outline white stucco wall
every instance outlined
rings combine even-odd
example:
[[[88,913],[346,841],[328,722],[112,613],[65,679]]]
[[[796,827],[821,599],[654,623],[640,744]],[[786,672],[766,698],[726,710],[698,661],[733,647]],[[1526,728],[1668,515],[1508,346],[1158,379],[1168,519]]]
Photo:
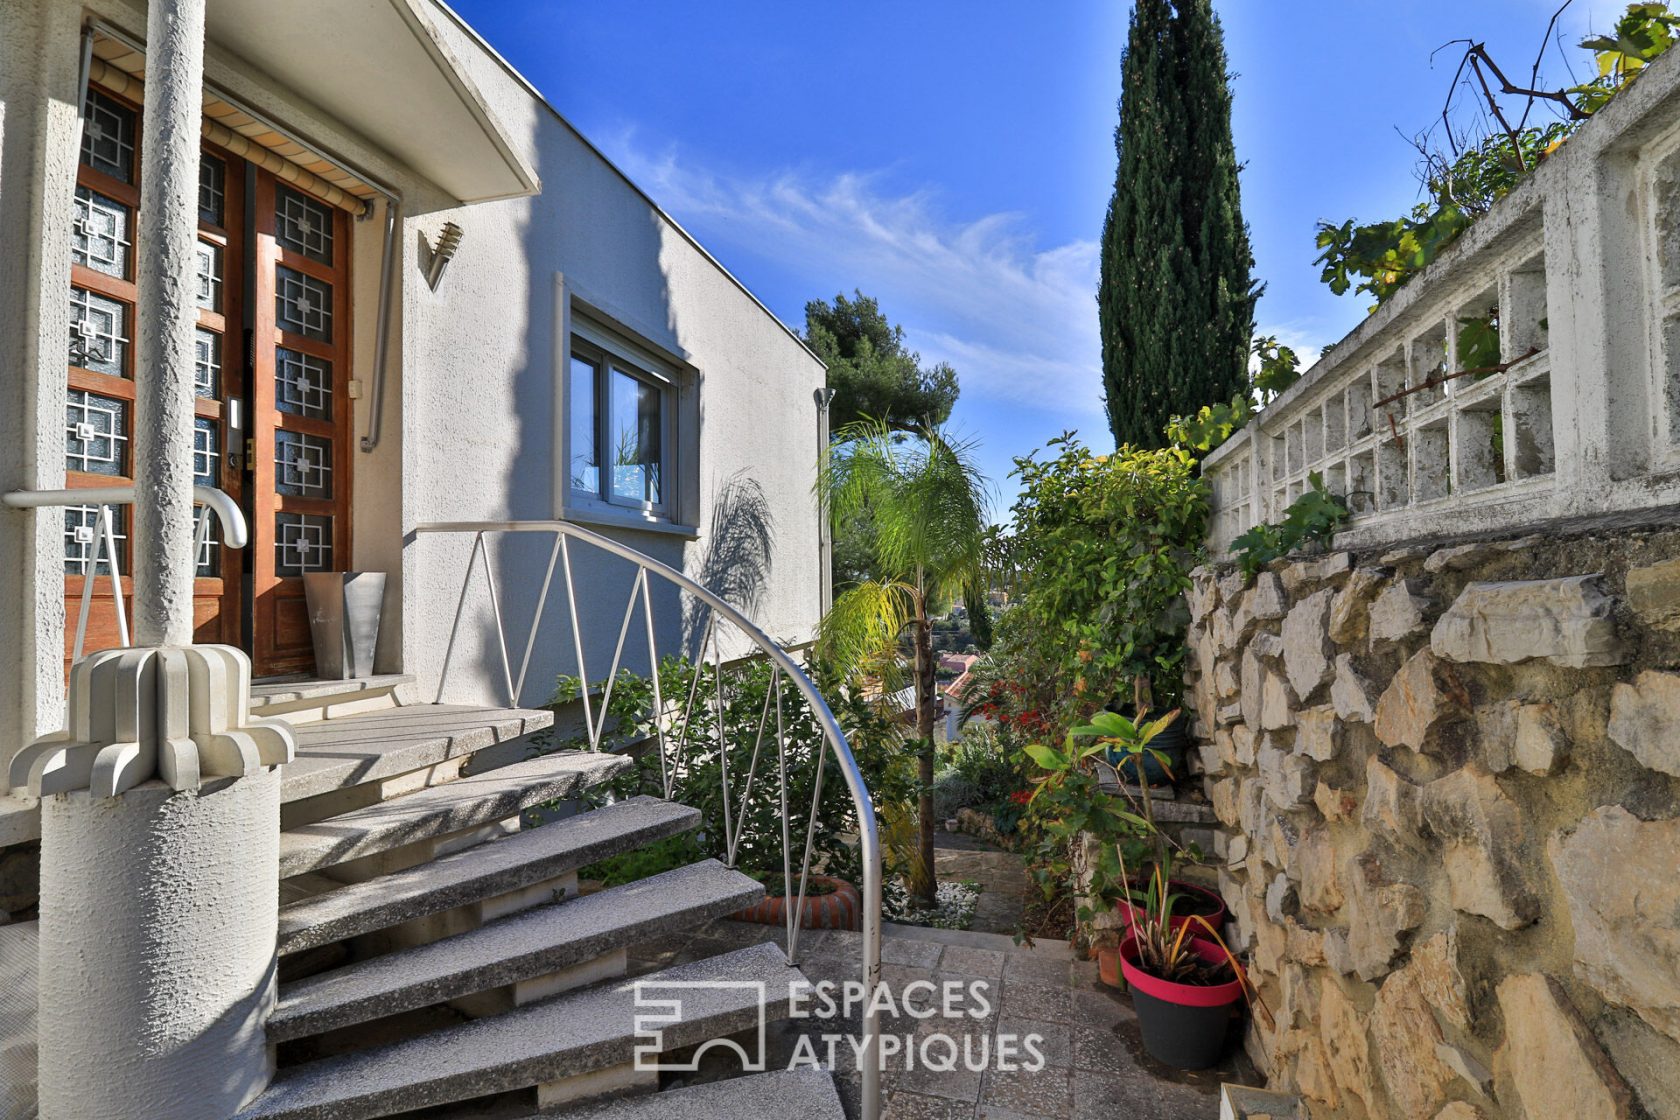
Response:
[[[437,32],[545,183],[541,196],[455,208],[435,187],[326,112],[210,42],[205,79],[399,191],[404,209],[382,442],[371,455],[353,449],[353,566],[392,573],[379,668],[417,671],[425,696],[435,687],[469,542],[413,537],[413,526],[426,521],[553,517],[559,508],[556,425],[563,423],[558,290],[575,293],[690,369],[695,401],[683,519],[699,531],[684,535],[613,529],[614,535],[668,563],[732,588],[769,632],[796,641],[810,636],[820,611],[819,542],[813,483],[818,445],[815,392],[824,382],[822,367],[787,330],[470,34],[439,10]],[[62,486],[64,370],[61,345],[67,329],[68,233],[74,184],[79,32],[83,11],[47,0],[10,0],[0,24],[0,221],[13,261],[0,275],[0,336],[22,343],[0,349],[0,488]],[[0,741],[0,759],[61,720],[64,625],[58,514],[0,513]],[[379,217],[353,224],[355,434],[365,432],[372,400],[375,315],[382,230]],[[593,563],[583,552],[576,570],[594,673],[606,668],[628,584],[622,565]],[[500,659],[489,644],[489,614],[479,609],[464,628],[451,677],[453,699],[501,700]],[[509,639],[518,658],[546,558],[546,543],[526,540],[499,557],[498,578],[510,605]],[[544,700],[553,674],[573,665],[563,598],[552,599],[525,700]],[[419,237],[434,239],[445,220],[462,226],[465,239],[437,292],[424,284]],[[138,35],[145,28],[144,7],[124,0],[93,0],[84,12]],[[674,649],[679,629],[667,598],[661,644]]]

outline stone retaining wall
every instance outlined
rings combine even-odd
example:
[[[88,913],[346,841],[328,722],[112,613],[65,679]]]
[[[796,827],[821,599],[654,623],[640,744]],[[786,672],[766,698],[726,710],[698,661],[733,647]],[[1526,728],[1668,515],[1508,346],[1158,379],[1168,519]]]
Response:
[[[1300,1092],[1315,1117],[1405,1119],[1680,1117],[1680,531],[1482,542],[1279,563],[1250,582],[1232,568],[1198,569],[1191,594],[1191,684],[1204,786],[1220,820],[1221,884],[1276,1025],[1253,1024],[1248,1048],[1276,1087]]]

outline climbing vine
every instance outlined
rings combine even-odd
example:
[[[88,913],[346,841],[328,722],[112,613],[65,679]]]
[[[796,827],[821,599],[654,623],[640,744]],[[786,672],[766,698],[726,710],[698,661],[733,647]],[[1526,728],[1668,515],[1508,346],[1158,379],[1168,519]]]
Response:
[[[1510,80],[1481,41],[1457,40],[1447,45],[1464,48],[1440,117],[1440,131],[1416,138],[1425,197],[1407,216],[1373,223],[1320,222],[1316,237],[1322,281],[1339,295],[1351,290],[1374,297],[1373,310],[1427,266],[1470,225],[1519,184],[1584,122],[1606,105],[1680,37],[1680,16],[1665,3],[1632,2],[1608,34],[1584,39],[1577,45],[1591,54],[1596,73],[1587,81],[1557,89],[1538,89],[1540,65],[1567,2],[1553,14],[1540,55],[1533,62],[1527,87]],[[1455,129],[1453,118],[1459,99],[1467,94],[1475,108],[1471,126]],[[1534,120],[1538,114],[1550,114],[1552,119]]]

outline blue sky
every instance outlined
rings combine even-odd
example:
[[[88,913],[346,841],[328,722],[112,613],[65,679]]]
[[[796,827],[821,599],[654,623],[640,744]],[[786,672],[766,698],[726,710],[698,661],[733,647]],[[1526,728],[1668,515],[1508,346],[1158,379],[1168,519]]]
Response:
[[[1130,5],[1119,0],[936,0],[815,3],[808,0],[530,0],[458,0],[457,10],[574,123],[788,323],[802,328],[804,301],[858,288],[877,297],[926,360],[950,360],[964,389],[952,424],[977,442],[1004,519],[1011,460],[1069,427],[1100,448],[1113,446],[1102,415],[1096,309],[1097,243],[1114,176],[1119,63]],[[1418,199],[1409,137],[1438,116],[1457,53],[1432,51],[1458,36],[1482,39],[1510,74],[1526,74],[1557,0],[1214,0],[1227,30],[1244,206],[1265,291],[1258,327],[1310,353],[1358,324],[1368,300],[1334,296],[1318,282],[1313,234],[1317,220],[1398,216]],[[1567,44],[1609,24],[1618,0],[1574,0],[1560,22]],[[1557,83],[1568,77],[1552,51],[1545,72]]]

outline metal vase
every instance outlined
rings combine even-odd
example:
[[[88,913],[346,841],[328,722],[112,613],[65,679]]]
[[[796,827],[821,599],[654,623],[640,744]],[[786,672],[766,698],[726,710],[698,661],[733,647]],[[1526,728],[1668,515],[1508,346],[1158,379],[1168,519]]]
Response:
[[[387,575],[380,572],[307,573],[303,576],[317,675],[321,679],[367,678],[372,676]]]

